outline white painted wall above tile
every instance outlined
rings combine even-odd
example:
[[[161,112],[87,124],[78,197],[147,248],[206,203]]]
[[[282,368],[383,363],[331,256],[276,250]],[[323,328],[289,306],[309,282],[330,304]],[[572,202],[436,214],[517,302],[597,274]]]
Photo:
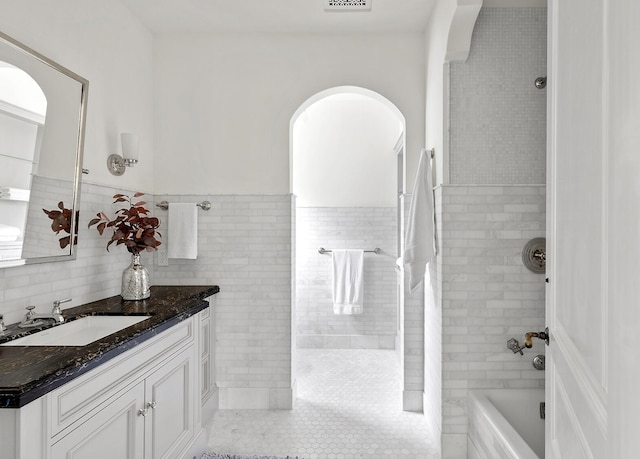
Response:
[[[151,33],[119,2],[88,2],[81,0],[67,0],[53,3],[40,0],[7,0],[2,3],[0,18],[0,30],[90,81],[89,90],[83,167],[92,172],[82,177],[84,182],[152,192],[154,155],[153,136],[153,54]],[[108,172],[106,161],[110,153],[120,153],[120,132],[136,132],[141,138],[140,162],[120,177],[115,177]]]
[[[340,93],[318,100],[301,113],[293,124],[292,149],[292,171],[293,191],[300,207],[393,207],[397,201],[396,168],[397,159],[393,148],[403,130],[402,122],[397,115],[380,102],[366,95],[351,93]]]
[[[155,167],[156,193],[279,194],[290,192],[290,122],[293,115],[306,100],[321,91],[338,86],[351,85],[375,91],[391,101],[407,119],[407,176],[414,177],[419,152],[424,142],[424,45],[421,33],[395,33],[387,35],[337,36],[304,34],[292,35],[212,34],[201,36],[157,36],[154,42],[156,129],[156,158]],[[176,157],[189,167],[176,167]]]

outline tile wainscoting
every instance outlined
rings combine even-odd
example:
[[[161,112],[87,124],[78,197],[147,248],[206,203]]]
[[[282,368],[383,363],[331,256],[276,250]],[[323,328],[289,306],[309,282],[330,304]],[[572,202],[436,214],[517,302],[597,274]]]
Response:
[[[349,207],[311,208],[297,207],[296,303],[296,340],[298,348],[395,349],[398,316],[396,292],[397,276],[395,269],[397,232],[396,218],[397,208]],[[379,255],[366,252],[364,262],[364,292],[363,315],[337,315],[333,314],[331,254],[318,254],[319,246],[328,249],[357,249],[372,250],[378,246],[382,251]]]

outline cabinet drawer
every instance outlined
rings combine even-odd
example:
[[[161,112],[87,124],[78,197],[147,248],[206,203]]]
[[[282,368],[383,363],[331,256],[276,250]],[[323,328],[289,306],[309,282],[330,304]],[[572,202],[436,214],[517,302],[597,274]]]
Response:
[[[184,347],[194,343],[194,329],[195,317],[192,317],[131,349],[119,356],[64,385],[47,395],[48,410],[51,414],[49,427],[51,436],[55,439],[56,435],[73,424],[81,422],[95,410],[99,409],[106,403],[140,381],[159,364]]]

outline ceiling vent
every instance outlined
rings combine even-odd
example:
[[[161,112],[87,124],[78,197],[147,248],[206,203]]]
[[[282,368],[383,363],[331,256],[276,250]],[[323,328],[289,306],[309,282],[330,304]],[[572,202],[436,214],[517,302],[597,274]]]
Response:
[[[324,4],[324,11],[371,11],[371,0],[323,0]]]

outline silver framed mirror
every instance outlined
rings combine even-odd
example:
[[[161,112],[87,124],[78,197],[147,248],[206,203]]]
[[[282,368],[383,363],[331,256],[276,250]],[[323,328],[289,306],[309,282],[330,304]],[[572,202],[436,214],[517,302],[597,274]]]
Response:
[[[1,32],[0,33],[0,268],[27,264],[76,259],[76,251],[80,188],[89,81]]]

